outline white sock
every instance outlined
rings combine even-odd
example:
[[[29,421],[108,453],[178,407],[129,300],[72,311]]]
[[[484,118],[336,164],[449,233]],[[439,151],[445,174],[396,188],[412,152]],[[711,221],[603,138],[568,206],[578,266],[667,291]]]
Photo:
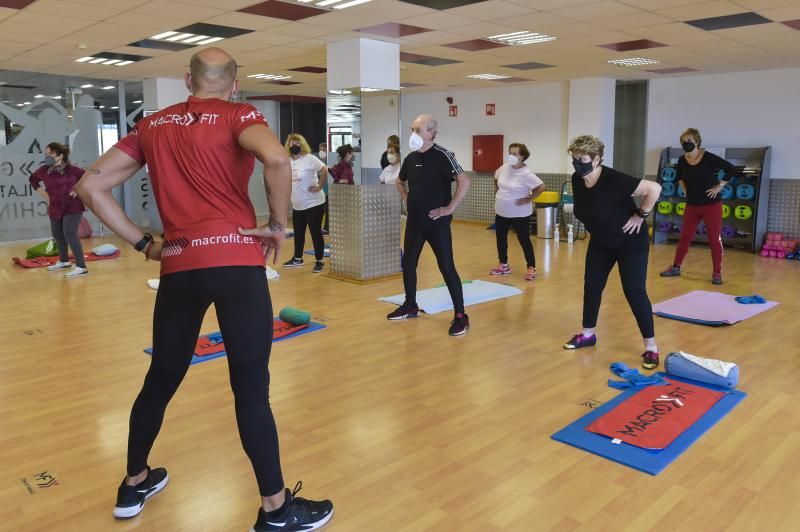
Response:
[[[658,349],[655,340],[655,338],[646,338],[648,339],[644,339],[644,346],[646,351],[658,352]]]
[[[584,328],[581,334],[585,337],[590,337],[595,335],[596,328]]]

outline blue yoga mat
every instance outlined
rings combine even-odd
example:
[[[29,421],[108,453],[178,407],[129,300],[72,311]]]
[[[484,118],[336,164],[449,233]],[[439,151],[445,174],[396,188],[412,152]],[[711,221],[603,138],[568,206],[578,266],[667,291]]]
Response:
[[[311,322],[308,327],[289,335],[277,339],[273,339],[273,343],[279,342],[326,328],[326,326],[316,322]],[[192,365],[221,357],[226,356],[225,350],[220,352],[200,357],[193,355],[190,365]],[[152,355],[152,347],[149,347],[143,350],[146,354]],[[216,332],[208,333],[202,336],[219,335],[219,331]]]
[[[323,256],[326,257],[330,257],[330,248],[326,248],[325,247]],[[308,250],[304,251],[304,254],[314,256],[316,252],[312,249],[313,250]]]
[[[626,443],[613,444],[611,438],[584,430],[588,425],[639,391],[633,388],[621,394],[551,436],[554,440],[565,443],[613,461],[652,475],[657,475],[686,450],[706,432],[741,402],[747,396],[744,392],[728,389],[674,376],[659,372],[654,374],[678,381],[726,393],[714,406],[663,450],[657,451],[643,449]]]
[[[521,294],[521,290],[511,286],[478,280],[463,285],[464,305],[469,306]],[[427,314],[433,314],[453,309],[453,304],[448,289],[444,287],[438,287],[417,292],[416,297],[419,308]],[[394,296],[378,298],[379,300],[399,306],[405,301],[405,294],[399,294]]]

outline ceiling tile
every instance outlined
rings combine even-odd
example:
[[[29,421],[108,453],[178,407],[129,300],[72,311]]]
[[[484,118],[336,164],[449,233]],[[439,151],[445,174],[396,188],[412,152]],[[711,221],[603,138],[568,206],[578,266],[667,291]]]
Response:
[[[128,9],[118,9],[100,6],[89,6],[69,1],[59,0],[38,0],[25,10],[29,13],[42,13],[47,15],[92,20],[102,20],[118,14]]]
[[[514,69],[523,70],[544,69],[553,67],[553,65],[535,62],[529,62],[525,63],[521,63],[506,65],[503,66]]]
[[[671,74],[691,72],[696,72],[697,70],[692,68],[684,67],[670,67],[672,68],[667,68],[648,70],[647,71],[652,73],[661,74]]]
[[[355,29],[359,32],[397,38],[431,31],[430,29],[422,27],[392,22],[388,22],[379,25]]]
[[[750,12],[744,13],[686,21],[687,24],[709,31],[763,24],[771,23],[772,21],[755,13]]]
[[[323,67],[309,66],[304,66],[302,67],[292,68],[288,70],[299,72],[312,73],[316,74],[325,73],[327,72],[327,68]]]
[[[421,25],[433,29],[438,30],[451,28],[459,26],[463,26],[476,23],[474,19],[458,16],[448,12],[441,12],[438,11],[427,14],[408,18],[402,20],[403,23],[413,25]]]
[[[471,40],[456,42],[442,45],[444,46],[469,51],[477,51],[486,50],[494,48],[507,47],[507,45],[480,39]]]
[[[797,20],[793,20],[783,21],[782,23],[789,27],[794,29],[796,30],[800,30],[800,19],[795,19]]]
[[[501,79],[493,80],[491,81],[494,81],[502,83],[512,83],[525,82],[529,82],[533,81],[533,80],[525,78],[515,77],[510,77]]]
[[[780,8],[770,9],[761,9],[757,10],[758,13],[772,20],[777,21],[792,20],[800,18],[800,2],[798,2],[794,5]]]
[[[597,25],[612,29],[623,31],[661,24],[666,24],[673,22],[671,19],[652,13],[641,12],[643,13],[600,19],[596,21]]]
[[[534,10],[502,0],[489,0],[481,3],[460,7],[453,9],[447,12],[454,15],[471,18],[480,21],[489,21],[533,14]]]
[[[254,30],[261,30],[278,25],[287,24],[286,20],[266,17],[234,11],[202,20],[207,23],[244,28]]]
[[[327,11],[307,6],[285,2],[278,0],[269,0],[264,2],[240,9],[239,11],[252,14],[295,21],[304,19],[327,13]]]
[[[684,6],[656,11],[657,14],[679,21],[684,21],[731,15],[744,12],[745,9],[729,1],[710,1],[708,2],[696,2],[691,5],[691,8]]]
[[[632,6],[609,0],[604,0],[565,8],[552,10],[553,14],[577,20],[591,22],[596,20],[642,13],[642,11]]]
[[[425,57],[421,59],[410,60],[408,62],[421,65],[430,66],[439,66],[453,64],[461,63],[461,61],[436,57]]]
[[[612,43],[601,45],[599,45],[600,47],[619,52],[623,52],[663,47],[667,45],[646,39],[640,39],[638,40]]]
[[[401,0],[403,2],[438,10],[445,10],[461,6],[479,3],[482,3],[486,0]]]
[[[174,0],[175,2],[193,6],[201,6],[217,8],[221,6],[222,2],[219,0]],[[224,0],[224,8],[230,10],[237,10],[254,4],[254,0]]]
[[[35,1],[36,0],[0,0],[0,7],[15,9],[22,9]]]

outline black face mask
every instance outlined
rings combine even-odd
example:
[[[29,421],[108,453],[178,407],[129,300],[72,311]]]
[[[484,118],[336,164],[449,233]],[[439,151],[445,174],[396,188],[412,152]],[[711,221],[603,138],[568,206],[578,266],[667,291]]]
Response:
[[[691,152],[692,152],[696,147],[695,143],[688,141],[686,141],[682,143],[682,147],[686,153]]]
[[[591,162],[585,163],[574,157],[572,163],[574,168],[578,175],[582,177],[588,174],[593,171],[594,167]]]
[[[295,145],[289,148],[290,153],[293,155],[298,155],[300,154],[302,149],[301,146]]]

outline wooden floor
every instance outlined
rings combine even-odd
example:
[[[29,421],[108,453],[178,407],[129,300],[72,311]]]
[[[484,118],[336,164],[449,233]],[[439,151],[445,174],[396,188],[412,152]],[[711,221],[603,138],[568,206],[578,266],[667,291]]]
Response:
[[[733,327],[711,328],[655,318],[661,355],[677,350],[735,361],[742,367],[741,387],[749,397],[656,478],[550,440],[551,434],[588,412],[585,401],[608,401],[618,393],[607,387],[608,365],[615,360],[638,366],[642,343],[614,272],[604,295],[596,347],[570,353],[560,347],[580,327],[584,244],[535,242],[540,279],[526,284],[518,244],[511,238],[512,275],[498,281],[522,288],[523,295],[468,308],[472,327],[467,337],[448,338],[449,312],[404,322],[386,322],[391,307],[376,298],[402,292],[400,279],[361,286],[311,274],[310,268],[284,271],[270,285],[275,309],[290,305],[310,310],[328,329],[273,346],[271,398],[280,433],[286,484],[304,481],[303,496],[332,498],[336,508],[331,531],[747,530],[796,531],[800,517],[800,337],[796,328],[800,311],[800,262],[769,260],[738,251],[726,251],[725,285],[711,287],[709,250],[693,248],[680,279],[659,279],[658,270],[670,263],[674,246],[658,246],[650,257],[649,292],[654,302],[697,289],[760,295],[781,302],[777,308]],[[133,521],[114,522],[111,511],[124,469],[129,410],[147,369],[154,295],[145,281],[158,275],[158,265],[125,248],[119,260],[89,263],[89,276],[68,280],[42,269],[26,270],[11,264],[11,257],[22,254],[29,243],[0,246],[0,328],[4,347],[0,361],[0,531],[245,531],[254,523],[259,502],[255,481],[236,432],[225,358],[194,365],[171,404],[150,464],[169,468],[170,485]],[[489,279],[488,271],[495,263],[494,233],[474,224],[455,224],[456,262],[463,279]],[[429,249],[420,265],[420,288],[432,287],[442,282]],[[30,496],[19,480],[46,471],[59,482]],[[212,310],[202,331],[218,330]],[[93,239],[88,247],[107,241],[116,239]]]

